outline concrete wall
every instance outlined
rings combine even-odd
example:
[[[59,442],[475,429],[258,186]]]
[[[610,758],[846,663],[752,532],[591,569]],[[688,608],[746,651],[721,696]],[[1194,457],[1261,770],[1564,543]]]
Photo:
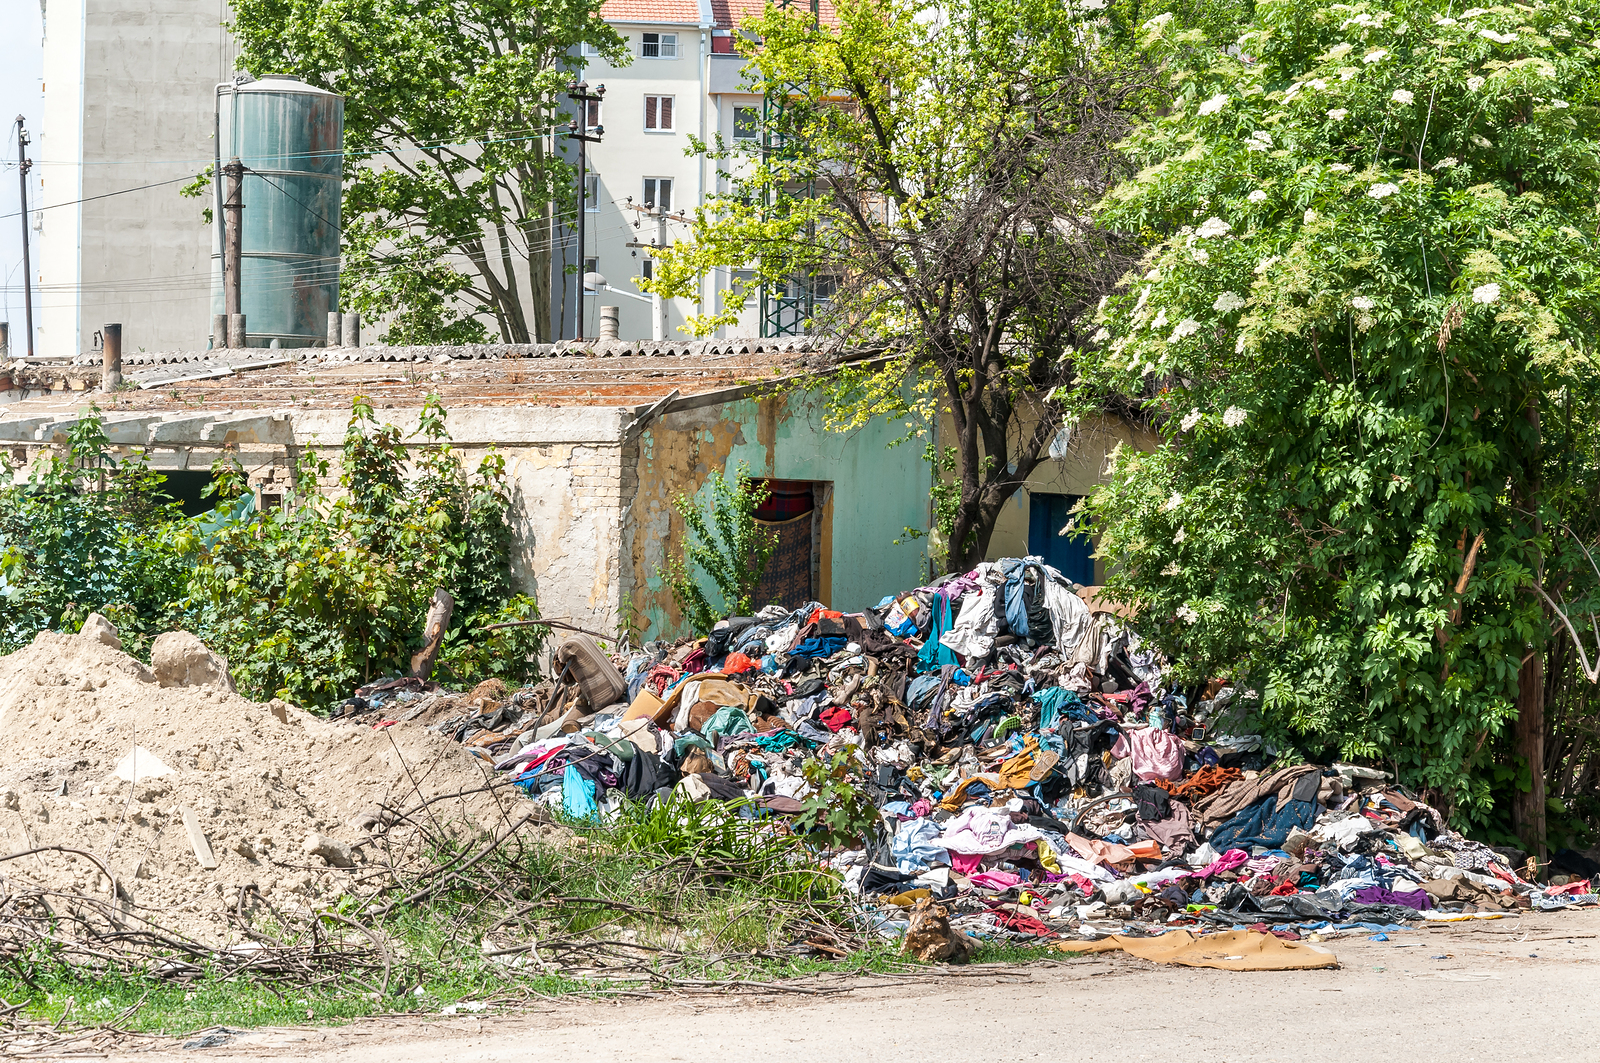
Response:
[[[72,354],[91,348],[93,333],[109,320],[123,323],[126,350],[204,349],[208,328],[211,232],[201,218],[206,201],[179,197],[179,182],[94,200],[107,193],[201,173],[211,163],[214,85],[231,74],[234,49],[220,23],[229,15],[219,0],[66,0],[47,7],[45,51],[45,122],[39,146],[45,205],[87,198],[80,205],[43,211],[39,235],[41,280],[38,349],[41,354]]]
[[[846,612],[877,603],[884,595],[918,586],[927,579],[921,539],[894,544],[906,527],[927,528],[931,478],[919,448],[910,444],[889,448],[898,430],[881,418],[850,434],[831,433],[822,424],[822,397],[807,391],[795,392],[670,412],[647,425],[638,438],[637,496],[633,503],[633,541],[627,545],[632,568],[631,597],[636,627],[645,639],[684,633],[683,619],[657,572],[686,534],[672,502],[681,493],[703,502],[710,497],[709,474],[715,469],[736,470],[743,461],[757,477],[831,482],[831,501],[823,516],[819,600]]]

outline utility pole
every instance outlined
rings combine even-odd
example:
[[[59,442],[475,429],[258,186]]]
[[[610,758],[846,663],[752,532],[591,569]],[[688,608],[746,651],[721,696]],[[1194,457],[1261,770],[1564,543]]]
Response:
[[[31,273],[28,222],[27,176],[31,168],[31,162],[26,156],[26,147],[30,141],[24,126],[25,118],[19,114],[16,119],[19,161],[20,201],[21,210],[26,343],[27,358],[34,357],[34,333],[31,291]]]
[[[667,215],[658,205],[654,210],[644,209],[645,216],[655,218],[657,226],[657,234],[653,243],[647,244],[636,241],[629,242],[625,246],[641,249],[661,249],[667,247]],[[652,341],[659,342],[666,340],[667,324],[667,305],[659,293],[652,290]]]
[[[575,323],[575,337],[581,340],[584,327],[584,293],[587,283],[584,275],[585,247],[585,228],[587,205],[587,143],[600,143],[604,132],[603,125],[589,123],[591,101],[597,105],[605,97],[606,87],[601,83],[591,95],[587,81],[581,80],[568,84],[568,96],[577,106],[579,117],[570,122],[566,136],[578,140],[578,176],[579,206],[576,227],[579,285],[577,297],[577,319]]]
[[[238,157],[233,157],[222,170],[222,175],[226,180],[226,193],[222,208],[224,215],[223,250],[222,260],[225,313],[227,319],[225,347],[242,347],[246,344],[241,295],[242,291],[240,271],[242,255],[241,241],[242,215],[242,176],[244,168]]]

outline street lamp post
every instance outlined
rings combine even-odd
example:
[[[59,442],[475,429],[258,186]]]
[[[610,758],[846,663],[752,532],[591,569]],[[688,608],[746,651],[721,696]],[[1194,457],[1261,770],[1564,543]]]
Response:
[[[585,226],[587,206],[587,163],[586,150],[588,142],[599,143],[604,133],[603,126],[598,124],[591,126],[588,121],[591,102],[597,103],[603,99],[606,91],[602,83],[591,94],[587,81],[579,80],[568,85],[568,96],[577,106],[579,117],[569,123],[567,136],[578,141],[578,173],[579,209],[576,226],[578,268],[580,283],[577,299],[577,317],[575,331],[577,338],[582,339],[584,316],[584,286],[581,282],[585,263]]]

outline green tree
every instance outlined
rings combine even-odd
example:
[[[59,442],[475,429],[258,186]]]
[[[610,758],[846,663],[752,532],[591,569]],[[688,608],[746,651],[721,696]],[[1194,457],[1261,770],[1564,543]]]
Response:
[[[551,340],[551,268],[559,221],[576,210],[571,167],[548,148],[584,43],[613,63],[627,62],[625,43],[599,16],[599,0],[238,0],[230,27],[240,45],[238,66],[254,74],[288,73],[345,96],[345,181],[341,289],[346,304],[371,318],[390,317],[388,342],[451,343],[483,341],[492,335],[507,343]]]
[[[25,480],[8,469],[0,486],[0,597],[5,602],[0,624],[0,652],[8,652],[28,643],[41,629],[76,631],[90,612],[102,612],[117,624],[129,651],[138,653],[179,614],[195,539],[182,523],[179,505],[164,492],[164,477],[150,469],[143,451],[136,449],[119,462],[114,461],[97,407],[88,407],[71,426],[64,452],[41,455]]]
[[[1089,207],[1124,172],[1113,149],[1153,79],[1099,41],[1105,17],[1081,5],[1037,0],[960,0],[935,6],[916,0],[844,0],[832,25],[774,8],[749,24],[747,80],[769,103],[764,145],[702,147],[726,169],[730,188],[698,211],[692,238],[663,253],[656,283],[667,294],[694,296],[701,276],[715,267],[751,268],[753,281],[691,324],[703,332],[735,319],[750,290],[813,287],[829,295],[808,323],[813,334],[842,348],[885,351],[884,368],[833,374],[828,425],[846,431],[879,414],[904,420],[910,436],[924,436],[945,411],[953,418],[959,494],[951,513],[946,565],[962,571],[983,558],[1000,509],[1046,456],[1063,418],[1051,391],[1070,379],[1086,313],[1127,268],[1126,241],[1090,221]]]
[[[1166,433],[1154,453],[1121,453],[1112,481],[1090,503],[1104,555],[1121,560],[1113,586],[1152,615],[1177,618],[1163,637],[1192,680],[1230,668],[1260,690],[1263,726],[1302,751],[1381,759],[1469,822],[1502,823],[1509,802],[1516,831],[1530,847],[1545,842],[1544,659],[1554,646],[1550,603],[1592,609],[1598,576],[1580,547],[1594,532],[1598,379],[1592,354],[1600,296],[1596,74],[1600,5],[1549,1],[1461,11],[1436,0],[1326,5],[1312,0],[1271,0],[1244,24],[1214,35],[1162,16],[1143,25],[1146,47],[1170,73],[1173,97],[1165,113],[1135,130],[1127,149],[1142,169],[1103,201],[1101,219],[1153,247],[1108,305],[1071,402],[1084,411],[1115,395],[1141,400]]]
[[[659,575],[667,583],[681,612],[697,634],[706,635],[723,615],[747,615],[758,605],[753,596],[777,543],[775,536],[761,528],[754,514],[770,495],[770,488],[763,482],[753,480],[743,463],[731,481],[718,469],[710,477],[711,494],[704,511],[691,497],[679,494],[672,503],[683,519],[687,534],[679,558],[671,559]],[[710,588],[702,586],[702,579],[710,580]]]

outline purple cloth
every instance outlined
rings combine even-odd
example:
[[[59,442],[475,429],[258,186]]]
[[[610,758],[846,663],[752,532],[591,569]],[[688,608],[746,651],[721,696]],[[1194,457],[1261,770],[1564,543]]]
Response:
[[[1206,878],[1225,871],[1235,870],[1247,862],[1250,856],[1247,851],[1236,849],[1231,849],[1222,854],[1216,861],[1196,871],[1190,873],[1187,877],[1196,878]]]
[[[1393,905],[1405,906],[1420,911],[1427,911],[1433,909],[1433,901],[1429,894],[1421,889],[1408,892],[1396,892],[1380,887],[1370,887],[1355,891],[1352,895],[1352,899],[1360,904]]]

